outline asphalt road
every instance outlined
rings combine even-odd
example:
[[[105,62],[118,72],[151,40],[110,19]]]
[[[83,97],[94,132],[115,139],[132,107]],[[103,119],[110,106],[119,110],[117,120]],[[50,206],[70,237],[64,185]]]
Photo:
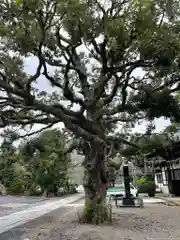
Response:
[[[6,195],[8,196],[0,196],[0,204],[4,202],[17,203],[25,203],[30,204],[35,203],[37,202],[46,200],[46,198],[38,197],[32,197],[16,196],[12,196]]]
[[[67,207],[62,207],[57,210],[55,210],[41,217],[31,221],[23,225],[17,227],[4,233],[0,234],[0,240],[22,240],[26,239],[30,240],[31,239],[30,236],[33,235],[37,228],[38,228],[38,230],[47,225],[48,226],[53,222],[55,222],[57,217],[58,218],[59,218],[64,215],[69,211],[70,211],[72,207],[71,207],[65,206]]]
[[[5,208],[11,205],[11,210],[4,212],[0,218],[0,228],[2,232],[2,227],[4,223],[9,230],[0,234],[0,240],[23,240],[33,232],[33,234],[36,228],[39,232],[40,227],[48,224],[53,222],[61,220],[61,216],[63,216],[73,212],[75,208],[74,206],[80,201],[82,201],[82,196],[74,195],[75,196],[70,196],[66,198],[57,198],[47,199],[31,197],[16,197],[8,196],[0,198],[0,203],[1,207],[0,212],[2,208],[3,209],[2,205],[6,206]],[[13,225],[11,220],[14,218],[16,224],[18,220],[18,215],[21,216],[20,220],[28,217],[26,215],[30,211],[29,219],[26,223],[17,225],[13,228],[8,228],[8,224]],[[33,214],[36,215],[40,208],[42,209],[37,217],[33,221]],[[7,221],[6,218],[10,218],[11,219]],[[15,212],[15,216],[11,213]],[[54,208],[56,210],[50,210]],[[49,209],[47,212],[46,208]],[[6,199],[6,204],[4,203]],[[45,209],[42,207],[45,206]]]
[[[24,197],[18,196],[20,197],[12,196],[0,196],[0,217],[23,210],[27,209],[31,207],[33,206],[31,205],[36,205],[41,204],[46,201],[49,201],[49,199],[42,198],[38,197]],[[52,202],[52,199],[51,200]]]

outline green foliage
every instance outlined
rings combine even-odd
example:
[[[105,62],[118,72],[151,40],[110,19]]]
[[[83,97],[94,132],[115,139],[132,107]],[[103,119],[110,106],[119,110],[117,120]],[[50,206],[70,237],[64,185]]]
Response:
[[[138,192],[141,193],[146,193],[151,197],[153,197],[155,195],[156,187],[156,186],[153,180],[152,176],[143,176],[145,177],[137,178],[136,180],[136,184],[138,188]]]
[[[16,4],[18,8],[20,4],[24,2],[24,0],[16,0]]]
[[[175,140],[175,138],[173,138],[168,134],[167,133],[166,129],[164,132],[157,134],[150,133],[139,136],[136,138],[136,142],[140,147],[138,150],[137,148],[130,146],[128,146],[121,150],[121,155],[127,158],[133,158],[135,162],[135,164],[141,168],[144,168],[145,164],[144,161],[147,161],[146,157],[145,159],[146,154],[150,153],[158,149],[159,153],[161,152],[165,152],[167,147],[172,144]]]
[[[42,112],[47,116],[55,117],[46,119],[46,123],[63,121],[66,127],[76,135],[89,141],[88,133],[94,136],[100,136],[104,139],[101,134],[102,130],[107,135],[114,132],[118,122],[122,122],[124,126],[131,128],[138,118],[151,120],[157,117],[163,116],[178,121],[179,117],[179,105],[172,93],[172,89],[178,81],[179,65],[178,66],[180,48],[179,37],[178,1],[174,1],[137,0],[124,2],[108,0],[107,7],[96,1],[68,1],[63,0],[53,1],[16,0],[8,4],[3,0],[2,9],[3,14],[0,20],[0,30],[2,38],[1,60],[4,66],[8,65],[5,74],[7,78],[14,74],[18,80],[12,83],[17,91],[13,96],[17,101],[12,102],[17,104],[19,97],[23,99],[23,106],[18,105],[14,113],[5,111],[7,117],[6,124],[24,124],[43,123],[45,119],[40,119],[35,114],[36,110]],[[38,58],[40,64],[37,68],[37,74],[31,77],[23,71],[23,57],[32,56]],[[34,83],[41,75],[41,71],[52,86],[61,89],[57,92],[53,87],[52,93],[47,93],[44,89],[40,91]],[[135,77],[133,71],[137,69],[142,69],[145,74],[141,77]],[[84,110],[78,114],[73,110],[74,104],[80,105]],[[16,57],[6,56],[7,48],[16,53]],[[57,68],[50,76],[47,66]],[[61,103],[65,98],[68,102],[66,109]],[[85,119],[83,113],[88,110],[89,119]],[[9,91],[15,91],[7,86],[2,86]],[[77,96],[77,92],[83,95],[83,98]],[[91,64],[91,72],[86,71]],[[83,46],[82,52],[76,50]],[[68,62],[68,58],[73,61]],[[5,82],[10,83],[10,79]],[[163,83],[166,78],[166,84]]]
[[[168,135],[170,139],[175,142],[175,141],[179,141],[180,139],[180,137],[178,133],[179,133],[180,125],[179,123],[174,122],[173,121],[170,125],[165,128],[164,132]]]
[[[16,163],[18,159],[16,151],[16,149],[13,145],[13,142],[15,133],[13,132],[9,132],[4,138],[0,148],[0,182],[6,186],[7,182],[8,183],[10,175],[12,174],[12,171],[14,163]]]
[[[21,164],[20,161],[19,155],[16,148],[14,147],[13,142],[17,139],[17,135],[15,132],[11,131],[6,131],[4,135],[3,136],[3,141],[0,148],[0,181],[6,188],[8,193],[13,194],[22,194],[25,192],[27,185],[28,182],[25,176],[26,171],[25,170]]]
[[[8,182],[6,182],[6,186],[9,194],[24,194],[26,192],[26,188],[28,184],[25,174],[25,169],[23,169],[23,167],[17,164],[17,165],[12,166],[12,167],[8,172]]]
[[[136,179],[136,184],[139,185],[149,182],[153,181],[153,175],[144,175],[146,176],[138,177]]]
[[[178,129],[179,126],[177,125],[179,124],[173,123],[172,124],[166,127],[165,132],[176,133]]]
[[[152,197],[155,195],[156,187],[155,183],[152,181],[147,181],[149,182],[145,182],[140,185],[138,189],[138,192],[141,193],[148,193],[149,196]]]
[[[56,130],[51,130],[43,132],[36,138],[27,143],[21,147],[20,153],[25,161],[25,165],[27,170],[30,174],[30,181],[34,181],[36,187],[38,184],[42,190],[47,190],[53,193],[56,186],[62,186],[66,185],[68,178],[68,168],[70,167],[71,161],[69,155],[65,153],[66,149],[63,135],[60,131],[55,129]]]
[[[137,178],[136,181],[136,185],[139,186],[143,184],[148,182],[147,178],[145,177],[140,177],[142,178]]]
[[[180,119],[179,110],[178,112],[179,107],[179,103],[176,101],[175,97],[171,95],[171,91],[170,91],[167,89],[163,89],[162,91],[154,92],[153,93],[152,88],[147,88],[142,95],[138,95],[134,97],[134,100],[139,101],[139,107],[143,110],[147,110],[147,117],[149,120],[153,120],[154,118],[158,118],[162,116],[169,118],[173,121],[179,121]]]
[[[19,146],[19,149],[14,148],[13,142],[16,138],[14,132],[9,132],[9,135],[4,136],[4,140],[1,145],[0,160],[0,173],[1,181],[5,186],[10,194],[36,194],[38,185],[41,189],[41,193],[45,190],[52,192],[55,192],[58,186],[66,186],[68,181],[68,170],[71,165],[71,160],[69,155],[65,153],[66,149],[64,135],[58,130],[50,130],[48,131],[42,132],[39,136]]]

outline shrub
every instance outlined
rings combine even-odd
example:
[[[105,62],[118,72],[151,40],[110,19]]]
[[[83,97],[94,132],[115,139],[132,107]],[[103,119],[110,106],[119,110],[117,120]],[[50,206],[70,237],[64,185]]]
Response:
[[[147,182],[147,178],[145,177],[140,177],[142,178],[137,178],[136,181],[136,185],[139,186],[142,184],[146,183]]]
[[[139,186],[138,192],[141,193],[149,193],[147,194],[151,197],[154,197],[155,196],[156,186],[154,182],[152,181],[148,181],[150,182],[145,182]]]
[[[149,181],[154,181],[154,176],[152,174],[148,174],[147,176],[146,174],[146,179],[149,183]]]
[[[19,179],[17,176],[15,176],[12,182],[8,184],[7,189],[8,194],[16,195],[23,194],[25,190],[26,182],[21,175],[20,177],[19,175]]]
[[[27,195],[34,196],[41,196],[43,193],[41,188],[39,187],[41,186],[38,186],[34,187],[30,189],[29,190],[27,194]]]

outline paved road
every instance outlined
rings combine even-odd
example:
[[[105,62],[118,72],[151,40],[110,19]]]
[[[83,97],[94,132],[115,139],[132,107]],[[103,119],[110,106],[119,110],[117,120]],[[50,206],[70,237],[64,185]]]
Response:
[[[25,240],[25,239],[29,240],[34,239],[38,239],[50,231],[55,228],[60,229],[60,227],[62,231],[67,228],[68,228],[67,224],[64,224],[67,219],[73,220],[73,218],[76,219],[77,215],[76,216],[77,210],[77,209],[81,208],[83,203],[83,199],[82,201],[81,199],[76,201],[71,204],[67,204],[66,206],[63,206],[40,217],[30,221],[29,222],[22,225],[16,227],[6,232],[0,234],[0,240]],[[40,232],[44,232],[41,235]],[[48,238],[48,240],[51,240],[51,238]]]
[[[41,204],[46,201],[49,201],[49,199],[42,198],[38,197],[25,197],[7,196],[0,196],[0,217],[13,213],[23,210],[27,209],[28,208],[33,206],[31,205],[36,205]]]
[[[31,197],[19,196],[11,196],[7,195],[9,196],[0,196],[0,204],[5,202],[16,203],[23,203],[32,204],[37,202],[46,200],[48,198],[37,197],[33,197],[29,196]]]
[[[66,207],[67,205],[79,200],[84,195],[78,194],[75,195],[70,196],[63,198],[54,198],[49,200],[45,199],[40,199],[40,198],[36,200],[35,198],[29,198],[19,199],[22,203],[19,203],[17,198],[13,198],[18,202],[14,202],[15,204],[20,204],[18,205],[25,204],[29,206],[23,209],[20,208],[24,208],[22,206],[18,208],[17,207],[13,207],[14,212],[9,214],[7,214],[7,213],[0,217],[0,234],[1,234],[6,231],[11,231],[11,228],[12,229],[27,223],[28,222],[38,218],[44,215],[57,209],[65,207],[66,208],[65,212],[70,207]],[[0,236],[0,240],[2,239]],[[19,211],[16,210],[19,209]],[[6,198],[9,199],[11,198]]]

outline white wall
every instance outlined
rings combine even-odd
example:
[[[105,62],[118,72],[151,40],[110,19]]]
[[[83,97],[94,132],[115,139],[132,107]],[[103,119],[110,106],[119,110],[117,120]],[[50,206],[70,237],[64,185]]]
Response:
[[[158,172],[155,176],[155,182],[156,184],[161,190],[164,194],[169,194],[169,190],[167,180],[166,182],[165,169],[162,169],[162,171],[163,183],[158,183],[157,178]],[[176,159],[177,160],[173,161],[173,169],[180,169],[180,159]],[[179,160],[179,162],[177,161]]]
[[[168,184],[166,179],[165,172],[166,171],[162,171],[162,178],[163,182],[162,183],[158,183],[157,178],[158,173],[156,174],[155,175],[155,184],[159,187],[162,192],[163,193],[168,195],[169,193],[169,188],[167,184]]]
[[[168,195],[169,195],[169,187],[167,186],[163,186],[160,188],[163,194]]]

